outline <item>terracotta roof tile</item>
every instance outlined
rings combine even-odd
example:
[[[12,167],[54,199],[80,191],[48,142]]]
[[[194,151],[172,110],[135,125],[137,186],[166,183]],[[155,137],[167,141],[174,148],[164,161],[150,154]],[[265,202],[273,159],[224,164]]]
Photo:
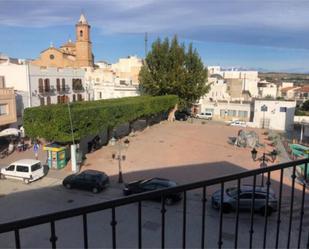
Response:
[[[282,88],[281,91],[282,92],[286,92],[290,90],[295,89],[295,90],[299,87],[284,87],[286,88]]]

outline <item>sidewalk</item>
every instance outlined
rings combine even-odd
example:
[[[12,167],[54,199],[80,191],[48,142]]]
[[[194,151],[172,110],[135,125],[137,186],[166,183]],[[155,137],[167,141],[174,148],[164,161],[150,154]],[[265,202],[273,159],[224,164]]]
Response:
[[[35,155],[33,149],[33,147],[31,147],[31,148],[25,151],[19,152],[16,149],[13,153],[2,159],[0,159],[0,166],[5,166],[10,164],[15,161],[23,159],[35,159]],[[43,164],[45,164],[47,159],[47,152],[45,151],[43,151],[43,146],[41,145],[39,149],[38,158]]]

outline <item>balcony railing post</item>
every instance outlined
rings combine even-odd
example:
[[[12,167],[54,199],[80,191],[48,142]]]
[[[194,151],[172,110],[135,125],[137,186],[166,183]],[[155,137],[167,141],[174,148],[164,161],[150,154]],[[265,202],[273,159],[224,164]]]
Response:
[[[116,249],[116,226],[117,224],[115,211],[115,207],[113,207],[112,210],[112,220],[110,224],[111,224],[112,228],[112,245],[113,249]]]
[[[17,229],[14,230],[15,236],[15,245],[16,249],[20,249],[21,248],[20,243],[20,239],[19,230]]]
[[[55,222],[53,221],[52,220],[50,224],[51,226],[51,234],[50,241],[52,245],[52,248],[54,249],[56,248],[56,244],[57,238],[55,231]]]
[[[183,202],[183,231],[182,235],[183,239],[182,244],[183,249],[186,248],[186,211],[187,213],[186,208],[187,202],[186,191],[184,191]]]
[[[241,181],[239,178],[237,181],[237,194],[236,211],[236,215],[235,230],[235,234],[234,247],[235,249],[238,248],[238,234],[239,218],[239,207],[240,197],[239,199],[240,191],[240,187]]]
[[[298,239],[298,243],[297,248],[300,248],[301,244],[301,238],[303,230],[302,228],[303,224],[304,210],[304,205],[306,193],[307,177],[307,169],[308,165],[306,162],[305,165],[304,171],[303,182],[302,197],[301,204],[300,219],[299,230]]]
[[[205,230],[206,214],[206,204],[207,200],[206,195],[206,188],[204,185],[203,189],[202,200],[202,226],[201,243],[201,248],[204,249],[205,247]]]
[[[163,194],[161,197],[161,247],[162,249],[165,248],[165,215],[166,211],[165,206],[165,197]]]
[[[224,208],[227,208],[224,205],[223,201],[224,191],[224,182],[221,182],[221,189],[220,206],[220,214],[219,229],[218,244],[218,248],[222,248],[223,241],[222,240],[222,234],[223,218],[223,214]]]
[[[139,249],[142,248],[142,203],[140,200],[138,203],[138,247]]]
[[[83,217],[83,225],[84,241],[84,248],[87,249],[88,247],[88,236],[87,221],[87,214],[84,214]]]
[[[267,184],[266,197],[265,203],[264,216],[264,226],[263,243],[263,248],[266,248],[267,232],[268,219],[269,213],[273,210],[269,210],[268,203],[269,205],[269,194],[271,182],[270,181],[270,171],[268,171],[267,174],[267,179],[266,186]]]
[[[249,235],[250,233],[249,244],[249,248],[252,248],[253,241],[253,237],[254,229],[253,231],[254,217],[254,213],[255,197],[256,181],[256,175],[254,175],[253,178],[253,188],[251,204],[251,211],[250,226]]]
[[[295,181],[296,176],[295,172],[296,174],[296,165],[293,165],[293,169],[291,177],[292,179],[292,186],[291,193],[290,210],[290,215],[289,220],[288,233],[287,244],[287,248],[290,248],[290,241],[292,225],[293,216],[294,200]]]
[[[279,193],[279,197],[277,211],[277,222],[276,237],[275,248],[278,249],[279,245],[279,235],[280,231],[281,215],[281,210],[282,194],[283,178],[284,173],[284,169],[281,169],[280,172],[280,178]]]

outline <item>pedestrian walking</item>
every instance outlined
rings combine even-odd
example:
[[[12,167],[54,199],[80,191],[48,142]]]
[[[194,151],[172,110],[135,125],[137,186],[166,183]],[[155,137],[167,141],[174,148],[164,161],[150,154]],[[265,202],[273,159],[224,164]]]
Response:
[[[35,159],[38,160],[38,158],[39,144],[36,142],[35,141],[33,148],[35,156]]]

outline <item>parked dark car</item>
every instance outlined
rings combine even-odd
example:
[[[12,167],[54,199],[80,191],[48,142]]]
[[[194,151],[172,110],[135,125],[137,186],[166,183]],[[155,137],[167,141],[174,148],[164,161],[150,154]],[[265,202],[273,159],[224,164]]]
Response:
[[[239,210],[251,210],[252,202],[253,190],[253,186],[249,185],[242,185],[238,194],[237,187],[233,187],[225,189],[223,196],[222,211],[227,213],[233,210],[236,210],[238,197],[239,195]],[[277,210],[277,200],[276,196],[274,192],[271,188],[269,190],[267,207],[266,209],[267,188],[265,187],[255,186],[255,192],[254,211],[260,212],[263,215],[268,214],[266,215],[271,215],[272,212]],[[214,192],[212,196],[212,207],[216,209],[220,209],[221,204],[221,190],[217,190],[219,191]]]
[[[67,188],[68,189],[75,188],[79,189],[92,191],[93,193],[97,193],[102,191],[109,183],[109,179],[107,175],[103,172],[98,171],[94,170],[87,170],[77,174],[73,174],[66,177],[63,181],[63,186]]]
[[[140,193],[144,192],[157,190],[176,186],[178,185],[173,181],[167,179],[157,178],[151,178],[151,179],[135,181],[130,183],[126,184],[123,190],[124,195],[127,195]],[[180,193],[174,193],[176,194],[171,194],[166,197],[166,204],[170,205],[182,199],[182,197]],[[156,198],[152,199],[156,201],[161,201],[160,197]]]
[[[175,119],[181,121],[185,121],[187,120],[189,116],[188,113],[181,111],[176,111],[175,114]]]

